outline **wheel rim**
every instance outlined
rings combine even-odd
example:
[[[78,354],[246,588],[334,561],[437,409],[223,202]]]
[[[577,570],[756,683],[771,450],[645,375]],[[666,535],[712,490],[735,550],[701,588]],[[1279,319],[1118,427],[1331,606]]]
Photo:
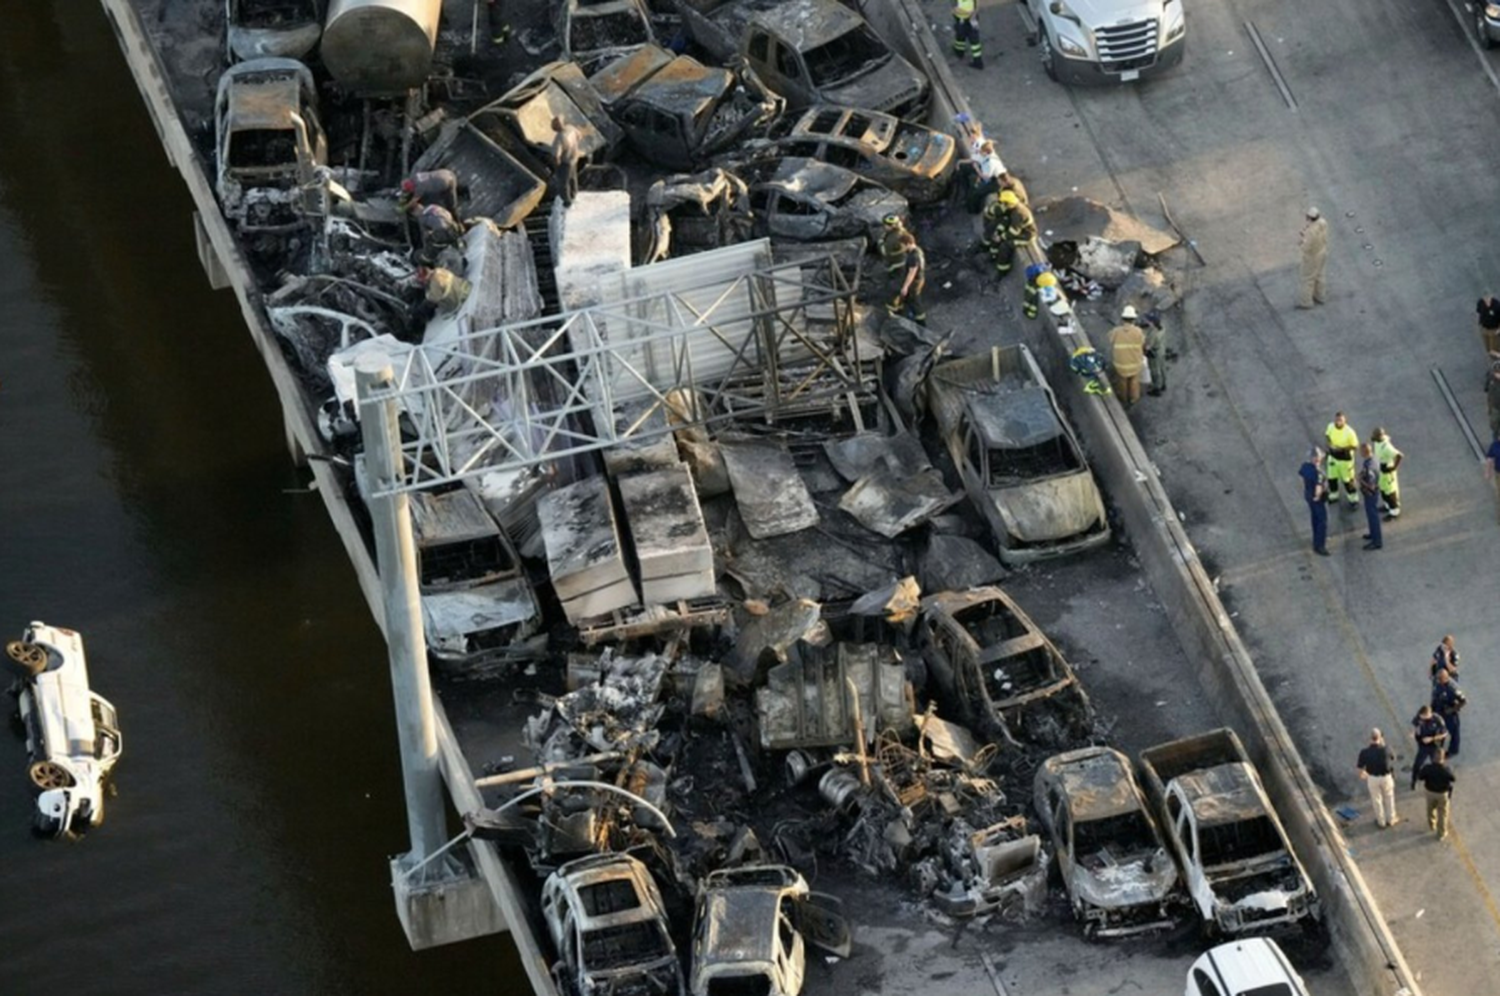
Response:
[[[40,761],[33,764],[30,769],[30,775],[35,785],[40,789],[47,790],[72,787],[75,783],[71,774],[64,768],[55,762],[49,761]]]
[[[16,662],[30,670],[37,671],[46,665],[46,653],[41,647],[19,641],[12,641],[7,644],[7,654]]]

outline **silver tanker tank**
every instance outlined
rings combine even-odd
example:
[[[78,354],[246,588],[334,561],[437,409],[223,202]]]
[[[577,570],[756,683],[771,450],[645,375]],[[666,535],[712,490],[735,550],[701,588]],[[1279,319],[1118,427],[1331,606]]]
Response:
[[[335,81],[347,90],[364,95],[395,94],[423,84],[430,71],[443,0],[330,0],[323,33],[321,52],[324,63]]]

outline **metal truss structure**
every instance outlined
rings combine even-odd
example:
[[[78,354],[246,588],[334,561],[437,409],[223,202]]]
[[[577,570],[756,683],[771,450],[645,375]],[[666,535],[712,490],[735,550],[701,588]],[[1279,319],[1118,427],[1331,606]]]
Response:
[[[873,355],[861,360],[854,319],[854,284],[832,256],[715,274],[705,282],[486,330],[468,331],[441,346],[423,345],[391,357],[394,385],[360,399],[361,408],[394,400],[402,414],[406,480],[379,495],[429,488],[483,473],[518,469],[596,451],[628,441],[646,441],[683,427],[758,417],[768,422],[791,415],[824,411],[868,397],[874,388]],[[639,285],[646,268],[628,271]]]

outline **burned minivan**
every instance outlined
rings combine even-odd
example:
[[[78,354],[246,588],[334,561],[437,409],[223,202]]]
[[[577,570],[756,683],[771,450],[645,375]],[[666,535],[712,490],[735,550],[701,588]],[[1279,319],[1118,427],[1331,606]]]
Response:
[[[1062,877],[1075,917],[1082,922],[1086,937],[1121,937],[1173,926],[1171,911],[1178,882],[1177,868],[1153,820],[1128,758],[1117,751],[1101,745],[1052,756],[1037,769],[1034,786],[1034,806],[1053,843]]]
[[[957,714],[989,737],[1056,745],[1088,736],[1092,722],[1092,706],[1070,665],[1056,647],[1009,596],[996,587],[982,587],[963,592],[943,592],[923,598],[916,638],[940,694],[949,700]]]

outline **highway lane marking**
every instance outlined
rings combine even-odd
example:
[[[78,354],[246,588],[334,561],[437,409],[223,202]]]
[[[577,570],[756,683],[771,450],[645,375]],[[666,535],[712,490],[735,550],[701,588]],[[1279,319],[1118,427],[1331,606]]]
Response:
[[[1298,106],[1287,82],[1262,39],[1258,30],[1252,21],[1246,20],[1244,26],[1261,58],[1271,75],[1273,80],[1290,110],[1297,111]]]

